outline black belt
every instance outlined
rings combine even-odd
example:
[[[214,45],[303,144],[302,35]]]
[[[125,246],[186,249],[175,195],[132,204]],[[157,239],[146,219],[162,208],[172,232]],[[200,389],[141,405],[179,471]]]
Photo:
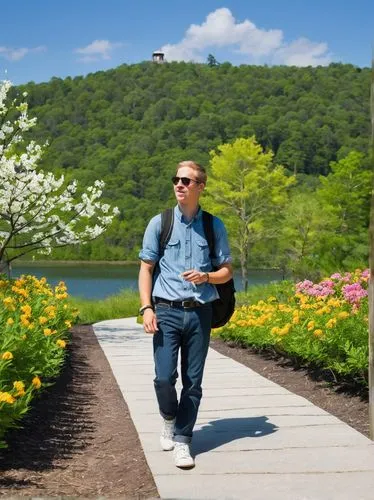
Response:
[[[171,307],[176,307],[191,308],[200,307],[204,305],[196,300],[192,299],[190,299],[182,301],[172,301],[167,299],[161,298],[157,298],[156,296],[155,300],[155,304],[163,304],[168,305]]]

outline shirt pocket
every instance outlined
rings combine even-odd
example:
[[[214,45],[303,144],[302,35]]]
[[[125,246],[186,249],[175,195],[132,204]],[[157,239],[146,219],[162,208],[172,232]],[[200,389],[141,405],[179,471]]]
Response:
[[[180,251],[180,240],[178,239],[170,239],[165,248],[164,255],[168,260],[170,259],[174,261],[178,259]]]
[[[210,255],[209,246],[207,241],[202,239],[200,239],[196,241],[196,246],[197,244],[196,251],[197,251],[196,260],[199,264],[203,265],[207,265],[211,262]]]

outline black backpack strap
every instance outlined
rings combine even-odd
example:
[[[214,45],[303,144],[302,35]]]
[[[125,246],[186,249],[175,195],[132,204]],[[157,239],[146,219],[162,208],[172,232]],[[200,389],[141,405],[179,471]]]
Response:
[[[205,235],[208,243],[210,253],[210,257],[211,259],[216,256],[215,255],[215,243],[213,225],[213,215],[208,212],[204,211],[202,212],[203,222],[203,226]]]
[[[161,214],[161,230],[159,242],[160,253],[163,254],[166,246],[170,239],[172,233],[174,221],[174,208],[170,208],[165,210]]]

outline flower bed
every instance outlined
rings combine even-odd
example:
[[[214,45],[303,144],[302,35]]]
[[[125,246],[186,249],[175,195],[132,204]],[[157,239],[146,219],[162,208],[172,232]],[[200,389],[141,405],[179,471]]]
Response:
[[[366,385],[368,373],[368,314],[367,285],[370,271],[357,270],[353,273],[335,274],[316,284],[307,280],[288,287],[286,300],[280,301],[275,297],[271,296],[252,305],[244,305],[236,310],[230,322],[223,328],[219,330],[219,335],[226,340],[233,340],[243,344],[260,348],[273,348],[285,355],[311,365],[330,370],[336,375],[347,376]]]
[[[8,428],[17,426],[22,417],[27,411],[33,398],[41,388],[50,385],[60,372],[66,353],[65,348],[69,340],[69,331],[77,314],[77,310],[73,310],[67,303],[68,296],[63,281],[53,289],[47,284],[45,278],[39,280],[32,276],[23,276],[16,280],[0,279],[0,300],[2,304],[0,312],[0,447],[6,446],[4,436]]]

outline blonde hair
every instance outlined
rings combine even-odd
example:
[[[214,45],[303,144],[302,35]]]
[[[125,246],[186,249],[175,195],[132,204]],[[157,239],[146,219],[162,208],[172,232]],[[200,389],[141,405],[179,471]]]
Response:
[[[197,174],[197,180],[198,180],[202,183],[206,184],[207,180],[207,176],[205,168],[199,164],[193,161],[189,160],[178,163],[177,169],[177,173],[180,168],[184,167],[188,167],[194,170]]]

